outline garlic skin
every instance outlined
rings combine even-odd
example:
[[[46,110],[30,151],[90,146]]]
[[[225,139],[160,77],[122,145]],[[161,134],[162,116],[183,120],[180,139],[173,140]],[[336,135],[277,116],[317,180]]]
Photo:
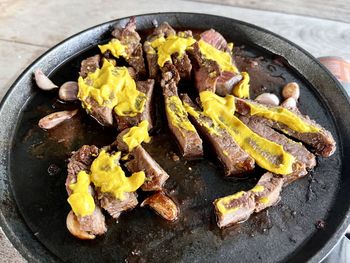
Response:
[[[78,109],[71,111],[65,111],[55,112],[48,115],[39,120],[39,122],[38,124],[40,128],[48,130],[53,128],[60,124],[64,121],[69,119],[76,115],[78,113]]]
[[[63,101],[67,101],[67,102],[71,101],[75,101],[78,100],[78,92],[79,88],[78,87],[78,83],[74,81],[67,81],[69,82],[65,82],[59,89],[59,98]]]
[[[290,98],[294,98],[297,101],[299,99],[300,95],[300,90],[299,85],[295,82],[290,82],[285,85],[282,90],[282,96],[286,99]]]
[[[255,98],[255,101],[259,102],[259,103],[267,105],[278,106],[280,102],[279,98],[274,94],[272,93],[263,93],[261,94]]]
[[[41,69],[37,69],[36,71],[35,69],[34,75],[37,86],[41,89],[47,91],[52,90],[58,88],[58,86],[51,81],[42,71]]]

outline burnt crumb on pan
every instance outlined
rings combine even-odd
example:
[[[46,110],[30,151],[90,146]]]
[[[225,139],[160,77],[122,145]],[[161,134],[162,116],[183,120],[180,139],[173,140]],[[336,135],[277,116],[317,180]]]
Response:
[[[321,219],[319,221],[318,219],[316,223],[315,224],[316,228],[320,230],[324,229],[326,225],[325,221]]]
[[[59,166],[53,163],[54,164],[50,164],[47,170],[48,174],[51,176],[58,175],[56,174],[60,173],[61,169]]]

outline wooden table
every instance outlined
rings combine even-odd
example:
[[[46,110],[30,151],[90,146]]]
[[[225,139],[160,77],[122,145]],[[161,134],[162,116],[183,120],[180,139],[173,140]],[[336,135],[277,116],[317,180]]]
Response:
[[[13,0],[0,0],[0,7],[0,91],[0,100],[23,69],[32,61],[51,47],[69,36],[94,25],[110,20],[126,16],[154,12],[177,11],[215,14],[242,20],[270,30],[285,37],[299,45],[317,57],[322,56],[334,55],[350,60],[350,55],[348,43],[350,43],[350,25],[341,21],[349,21],[349,7],[346,7],[346,0],[339,0],[332,3],[333,7],[316,6],[322,4],[322,0],[314,0],[307,4],[303,4],[304,1],[296,1],[300,3],[296,8],[294,1],[280,1],[279,7],[274,6],[271,1],[261,1],[265,3],[252,5],[252,1],[217,0],[221,5],[188,1],[136,0],[128,0],[123,2],[110,0],[100,1],[96,5],[91,1],[80,0],[76,1],[69,0],[53,1],[39,0],[35,1]],[[26,262],[12,246],[0,230],[0,261],[7,262]],[[337,21],[297,15],[286,14],[285,9],[289,12],[295,9],[297,14],[312,15],[320,17],[341,20]],[[285,13],[256,10],[251,8],[280,11]],[[230,6],[235,3],[241,6],[246,6],[250,9]],[[214,0],[201,0],[205,2],[214,2]]]

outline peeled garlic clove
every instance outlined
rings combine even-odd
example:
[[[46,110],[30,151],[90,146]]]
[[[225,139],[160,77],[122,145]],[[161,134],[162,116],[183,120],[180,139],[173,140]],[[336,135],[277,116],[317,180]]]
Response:
[[[80,229],[80,225],[78,221],[77,220],[76,216],[73,212],[72,209],[67,216],[66,223],[67,228],[71,234],[80,239],[94,239],[96,235],[92,235]]]
[[[297,106],[296,100],[292,97],[291,97],[289,98],[288,98],[284,101],[282,102],[281,106],[285,108],[292,109],[296,108]]]
[[[59,98],[64,101],[74,101],[78,99],[77,94],[78,96],[78,83],[74,81],[67,81],[69,82],[65,82],[59,89]]]
[[[291,98],[295,98],[293,99],[298,100],[300,95],[300,90],[299,85],[295,82],[290,82],[285,85],[282,90],[282,96],[286,99]]]
[[[78,111],[76,108],[76,110],[70,111],[62,111],[53,113],[46,116],[41,119],[40,120],[38,124],[40,128],[46,129],[50,129],[55,127],[64,121],[69,119],[76,115]]]
[[[34,73],[36,83],[39,88],[43,90],[50,90],[58,88],[58,86],[53,83],[40,69],[36,69]]]
[[[278,97],[275,94],[271,93],[263,93],[256,97],[255,100],[256,101],[262,104],[269,105],[278,106],[280,102]]]

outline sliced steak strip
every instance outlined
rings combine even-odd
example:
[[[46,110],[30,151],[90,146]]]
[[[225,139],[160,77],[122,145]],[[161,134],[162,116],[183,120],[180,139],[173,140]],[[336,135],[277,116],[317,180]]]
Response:
[[[141,39],[139,35],[136,31],[136,22],[135,17],[132,17],[126,25],[125,28],[115,28],[113,32],[112,31],[112,36],[119,40],[123,45],[127,46],[126,51],[127,55],[129,55],[125,59],[129,65],[133,67],[138,75],[142,77],[146,75],[145,63],[143,55],[142,45],[140,42]]]
[[[262,117],[256,117],[263,119],[265,124],[275,129],[287,134],[289,136],[301,141],[306,144],[311,146],[316,153],[324,157],[327,157],[333,154],[336,148],[336,143],[333,138],[330,132],[305,115],[302,115],[299,111],[295,110],[289,110],[292,112],[304,122],[313,126],[321,130],[317,132],[300,132],[293,130],[286,125],[282,123],[275,121]],[[236,99],[236,111],[242,115],[250,115],[250,108],[247,103],[262,105],[252,101],[240,99]],[[279,107],[263,106],[269,109],[273,109],[275,110]]]
[[[316,159],[315,155],[310,152],[301,144],[293,141],[276,131],[266,124],[266,120],[258,117],[252,116],[239,116],[240,120],[245,124],[253,131],[259,135],[267,139],[283,146],[283,149],[293,155],[297,159],[297,163],[293,167],[293,173],[285,176],[284,175],[285,183],[289,183],[306,175],[307,171],[306,169],[310,170],[316,166]]]
[[[215,152],[218,158],[224,167],[225,172],[225,176],[240,175],[246,172],[254,169],[255,161],[242,149],[240,147],[233,138],[226,130],[219,127],[215,127],[212,120],[208,117],[204,115],[197,105],[193,103],[191,99],[187,95],[183,95],[182,99],[186,109],[190,115],[190,119],[205,140],[208,141]]]
[[[149,129],[151,129],[153,125],[153,111],[152,102],[154,86],[155,81],[153,79],[149,79],[145,81],[136,81],[136,86],[139,91],[144,93],[147,97],[143,112],[139,113],[135,116],[134,117],[122,116],[117,116],[115,113],[114,116],[116,120],[116,125],[119,131],[135,126],[144,120],[147,120],[149,124]]]
[[[99,192],[98,194],[98,198],[100,202],[102,208],[104,209],[115,219],[119,218],[120,214],[124,211],[130,210],[136,207],[138,203],[137,196],[138,195],[134,192],[128,193],[123,194],[125,195],[125,199],[123,200],[116,199],[112,194],[108,193],[103,193]]]
[[[144,191],[158,191],[162,190],[165,182],[169,177],[169,176],[153,158],[146,152],[142,146],[137,146],[139,147],[134,148],[129,155],[130,160],[125,165],[131,174],[136,172],[145,171],[146,179],[144,183],[140,188]]]
[[[163,71],[161,85],[163,89],[164,101],[165,99],[166,114],[168,122],[168,126],[170,130],[176,139],[182,155],[185,157],[192,158],[199,157],[203,155],[202,141],[194,127],[190,122],[186,111],[181,101],[178,96],[176,80],[178,79],[178,75],[177,71],[173,65],[167,62],[164,68],[163,66]]]
[[[242,79],[242,75],[240,74],[235,73],[227,71],[223,71],[221,75],[217,80],[216,87],[216,93],[221,96],[224,96],[228,94],[232,94],[233,89]]]
[[[145,41],[143,48],[146,55],[149,73],[149,78],[156,78],[159,71],[159,66],[157,61],[158,59],[157,51],[151,46],[151,42],[161,37],[167,38],[167,37],[176,35],[176,32],[166,21],[153,30],[152,34],[147,37],[147,41]],[[186,79],[190,79],[191,77],[192,64],[187,54],[185,53],[181,56],[176,53],[171,56],[172,58],[172,62],[175,66],[179,73],[181,78]],[[192,37],[192,32],[188,30],[189,31],[179,32],[177,34],[180,37]]]
[[[69,196],[73,193],[69,187],[70,184],[74,184],[77,180],[77,176],[80,171],[90,171],[90,167],[94,159],[95,159],[99,152],[98,148],[95,146],[84,145],[78,150],[73,153],[69,160],[68,167],[68,175],[65,183],[68,196]],[[93,214],[84,217],[78,216],[76,218],[78,223],[81,230],[93,235],[100,235],[104,234],[107,230],[105,223],[105,218],[100,209],[98,202],[95,201],[95,209]],[[91,193],[94,198],[95,194],[91,186]]]
[[[232,51],[228,48],[228,44],[224,37],[218,32],[213,29],[210,29],[205,31],[200,34],[200,39],[201,39],[209,44],[213,46],[219,50],[226,52],[230,52]]]
[[[229,196],[217,199],[214,202],[214,206],[217,219],[217,223],[220,228],[222,228],[233,224],[240,223],[246,220],[255,212],[259,212],[268,207],[275,205],[280,199],[280,195],[283,184],[283,178],[268,172],[267,171],[260,179],[255,187],[248,191],[242,191]]]
[[[148,205],[158,214],[165,219],[169,221],[174,221],[178,219],[179,211],[179,209],[173,200],[169,197],[163,192],[158,192],[147,198],[141,203],[141,207]]]

